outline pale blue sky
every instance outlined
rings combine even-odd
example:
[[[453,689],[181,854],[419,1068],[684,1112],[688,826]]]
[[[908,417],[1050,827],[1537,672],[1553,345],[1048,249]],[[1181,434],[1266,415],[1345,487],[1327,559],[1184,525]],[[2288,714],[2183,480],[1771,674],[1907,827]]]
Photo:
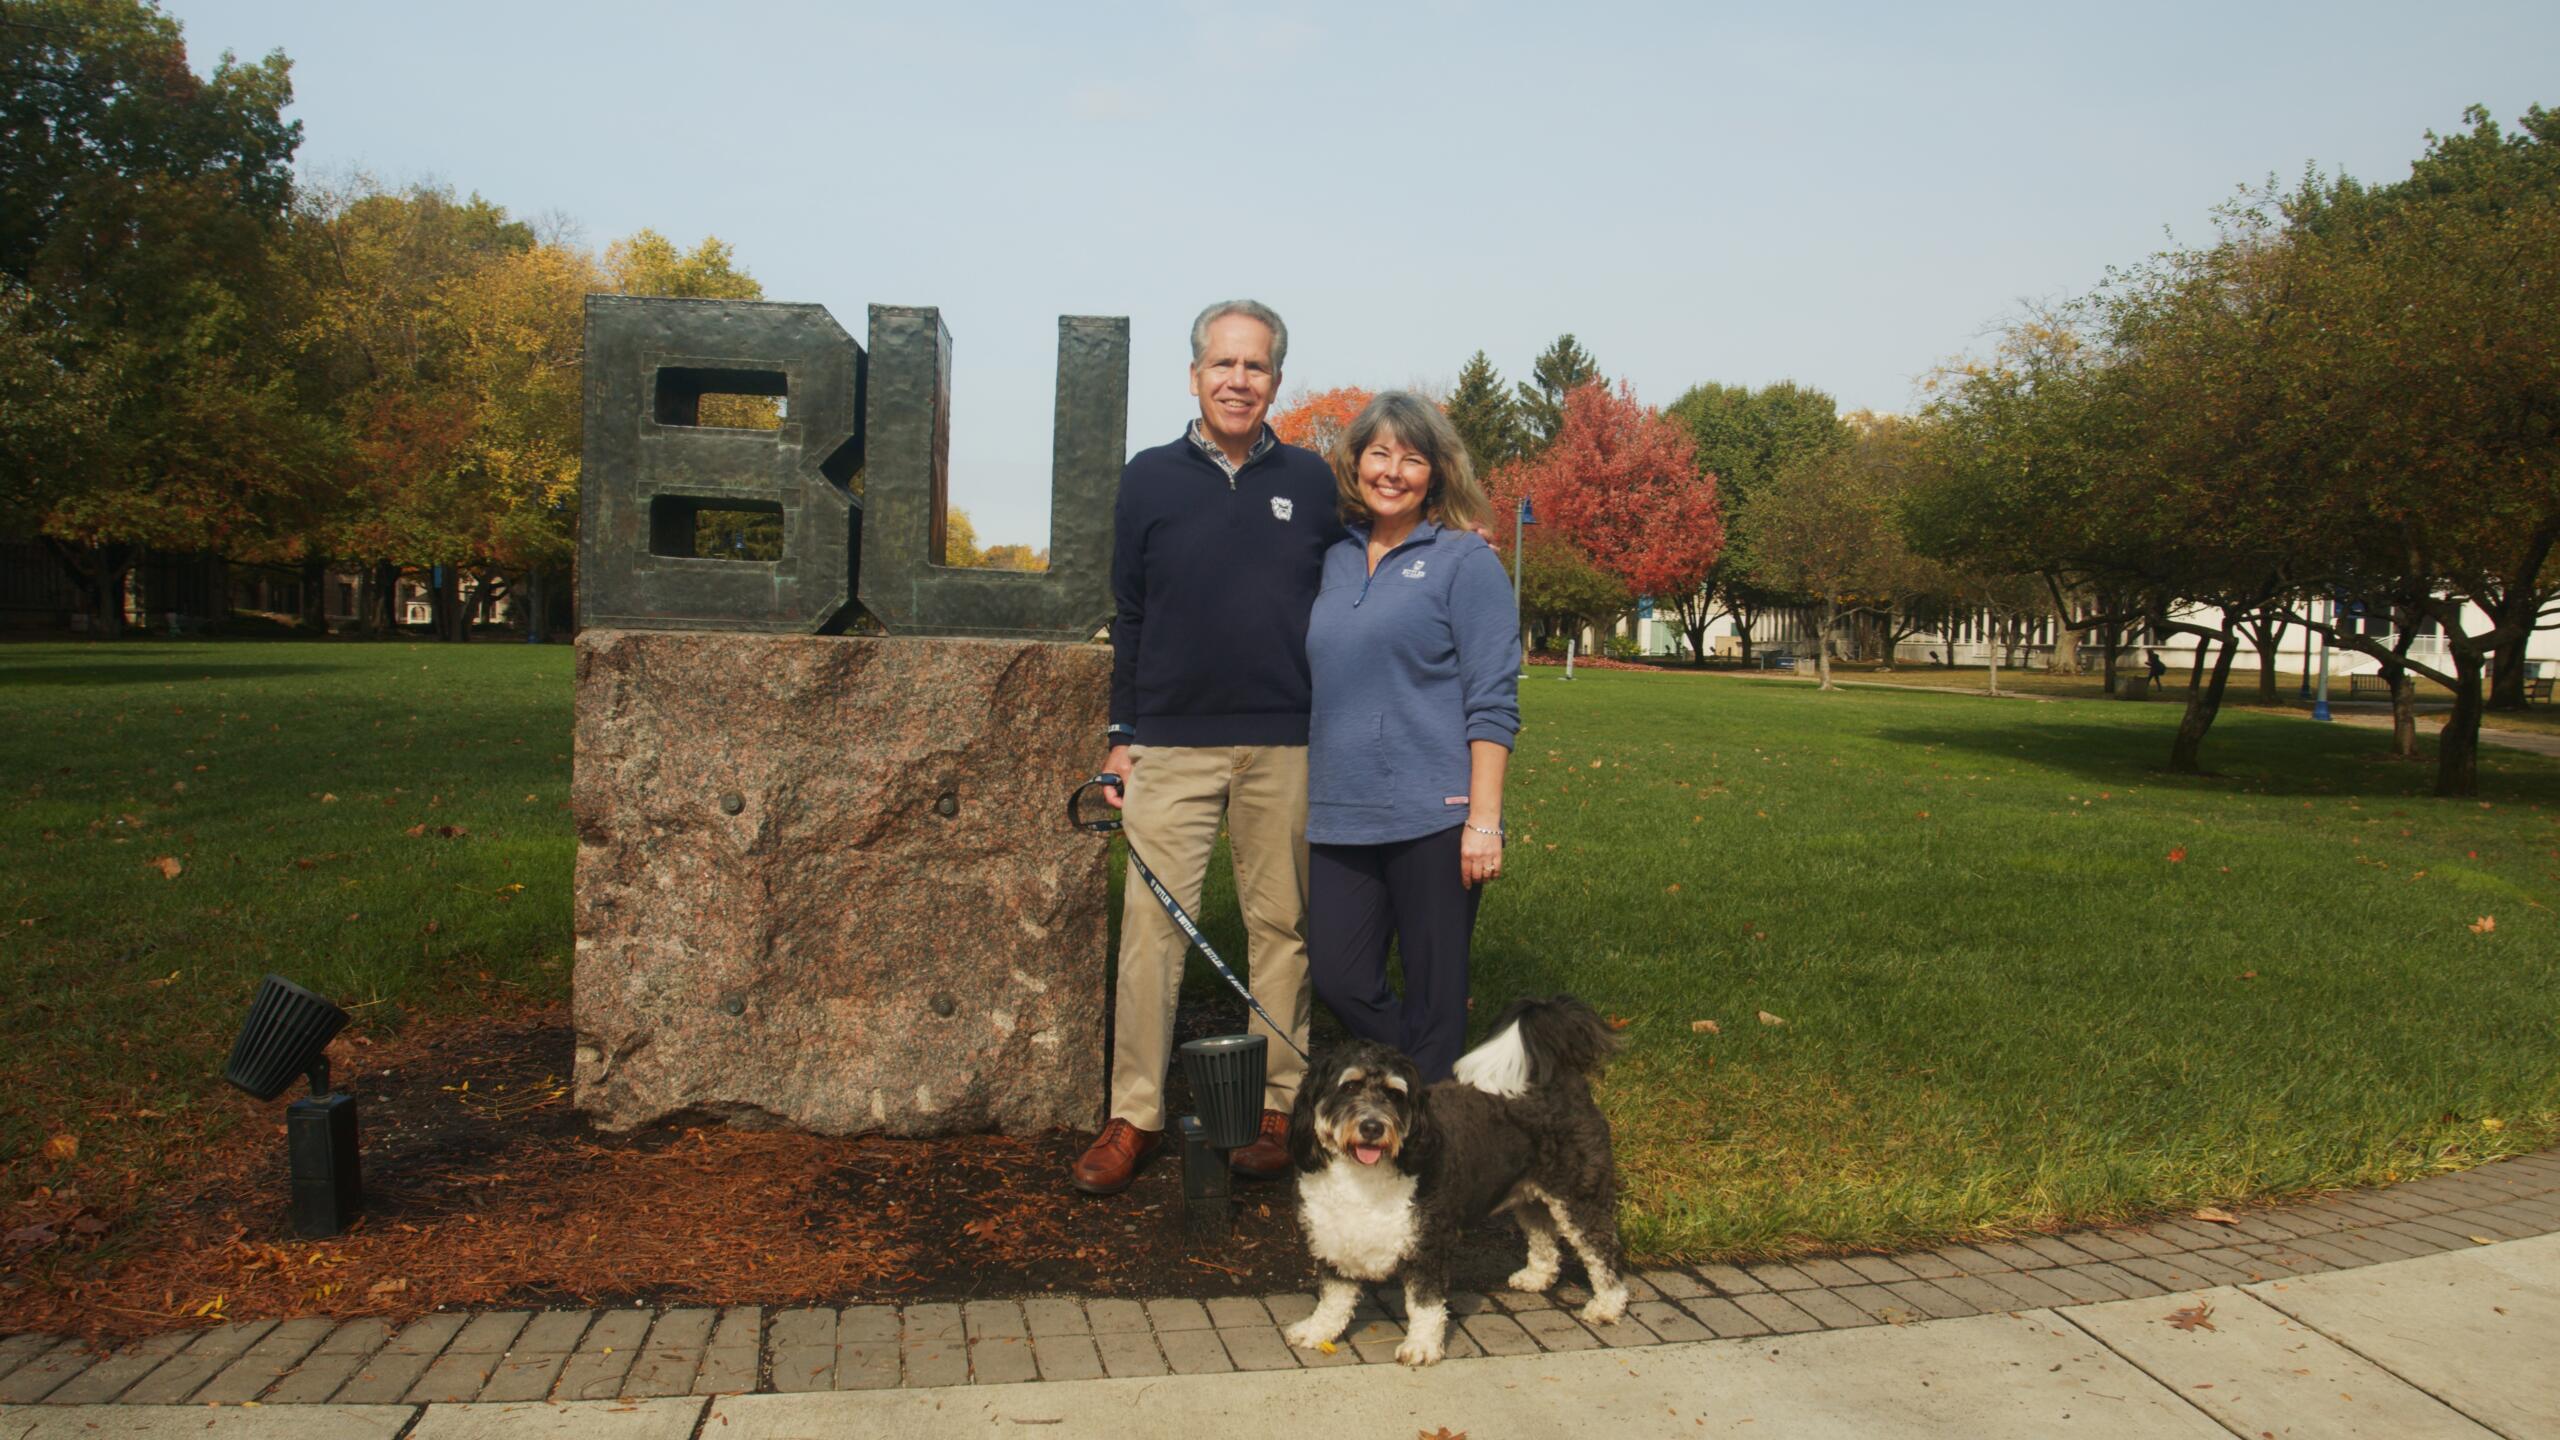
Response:
[[[2530,103],[2560,103],[2560,5],[2487,0],[2443,10],[2388,4],[1910,5],[1219,4],[926,5],[168,0],[198,59],[281,48],[293,58],[305,168],[444,181],[532,217],[557,211],[593,246],[647,226],[685,243],[717,233],[775,299],[823,302],[859,338],[870,302],[939,304],[955,337],[954,493],[987,541],[1045,542],[1056,315],[1127,314],[1134,322],[1130,448],[1169,440],[1192,410],[1183,382],[1188,318],[1206,301],[1246,293],[1275,305],[1293,328],[1285,388],[1447,382],[1478,347],[1512,380],[1563,330],[1655,404],[1700,381],[1813,383],[1852,407],[1909,409],[1915,376],[1979,340],[2025,298],[2073,294],[2177,232],[2193,239],[2236,184],[2313,165],[2391,179],[2472,101],[2508,120]]]

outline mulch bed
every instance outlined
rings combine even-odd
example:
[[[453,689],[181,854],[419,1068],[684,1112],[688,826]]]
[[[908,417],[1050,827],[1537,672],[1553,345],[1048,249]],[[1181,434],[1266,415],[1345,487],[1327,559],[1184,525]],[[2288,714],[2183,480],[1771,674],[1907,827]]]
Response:
[[[1062,1293],[1159,1297],[1270,1293],[1307,1288],[1310,1277],[1289,1183],[1240,1181],[1233,1236],[1210,1243],[1184,1234],[1178,1156],[1168,1145],[1121,1197],[1089,1198],[1071,1189],[1065,1174],[1088,1137],[1077,1133],[933,1140],[850,1139],[672,1123],[616,1137],[589,1128],[568,1093],[573,1034],[563,1006],[517,1016],[420,1021],[383,1040],[342,1037],[332,1051],[335,1074],[360,1101],[367,1214],[356,1228],[333,1241],[299,1242],[289,1231],[281,1110],[223,1092],[242,1120],[228,1135],[177,1158],[178,1176],[150,1202],[74,1230],[17,1265],[0,1290],[0,1329],[117,1338],[217,1321],[316,1314],[401,1320],[444,1307],[905,1302]],[[1485,1261],[1496,1273],[1518,1262],[1518,1238],[1503,1227]],[[1185,1014],[1183,1031],[1207,1033],[1218,1017]]]

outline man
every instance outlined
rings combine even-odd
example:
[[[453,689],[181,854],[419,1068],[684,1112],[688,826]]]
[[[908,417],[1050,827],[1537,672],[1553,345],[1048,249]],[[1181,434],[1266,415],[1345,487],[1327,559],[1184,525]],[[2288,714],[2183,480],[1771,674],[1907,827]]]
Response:
[[[1260,1137],[1231,1157],[1236,1172],[1266,1179],[1286,1172],[1287,1117],[1303,1075],[1310,1006],[1305,945],[1308,687],[1305,635],[1326,549],[1343,536],[1331,467],[1313,452],[1280,443],[1266,424],[1288,346],[1284,322],[1263,304],[1240,299],[1209,306],[1192,326],[1190,384],[1200,412],[1179,440],[1137,454],[1124,469],[1115,515],[1113,677],[1105,770],[1124,777],[1126,838],[1186,909],[1196,911],[1222,816],[1227,825],[1255,999],[1290,1031],[1279,1037],[1256,1015],[1249,1029],[1266,1037],[1269,1063]],[[1143,885],[1126,887],[1118,972],[1109,1123],[1071,1170],[1074,1184],[1090,1194],[1118,1194],[1164,1140],[1164,1087],[1187,942]]]

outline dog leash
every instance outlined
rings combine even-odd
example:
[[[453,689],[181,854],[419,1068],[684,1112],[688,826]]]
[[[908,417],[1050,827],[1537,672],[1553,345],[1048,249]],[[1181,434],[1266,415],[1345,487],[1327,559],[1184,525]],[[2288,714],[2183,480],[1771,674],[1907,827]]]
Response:
[[[1219,976],[1265,1021],[1275,1036],[1305,1060],[1308,1053],[1289,1038],[1288,1030],[1272,1017],[1210,943],[1189,914],[1131,845],[1128,854],[1131,865],[1180,932],[1204,955]],[[1108,772],[1094,776],[1071,792],[1067,804],[1068,819],[1073,827],[1106,836],[1119,831],[1127,840],[1122,819],[1109,812],[1087,820],[1078,811],[1085,794],[1101,787],[1125,791],[1124,778]]]

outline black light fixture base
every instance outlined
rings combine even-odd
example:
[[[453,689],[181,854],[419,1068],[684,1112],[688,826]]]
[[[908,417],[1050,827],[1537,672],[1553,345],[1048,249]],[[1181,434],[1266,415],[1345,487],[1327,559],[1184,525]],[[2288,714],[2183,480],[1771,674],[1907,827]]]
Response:
[[[287,1140],[294,1233],[303,1238],[328,1238],[342,1233],[360,1215],[362,1204],[356,1099],[351,1094],[335,1093],[293,1101],[287,1108]]]
[[[1233,1173],[1229,1166],[1229,1151],[1210,1145],[1207,1129],[1199,1117],[1187,1115],[1177,1118],[1182,1144],[1181,1167],[1184,1223],[1187,1232],[1202,1238],[1224,1238],[1232,1232]]]

